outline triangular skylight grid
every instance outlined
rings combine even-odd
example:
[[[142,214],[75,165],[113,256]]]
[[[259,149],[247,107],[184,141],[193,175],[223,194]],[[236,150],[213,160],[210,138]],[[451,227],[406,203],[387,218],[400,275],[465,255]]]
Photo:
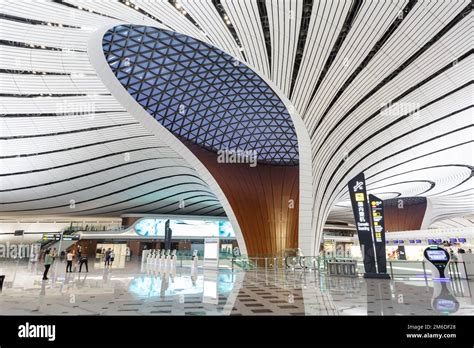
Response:
[[[226,149],[233,150],[256,151],[259,162],[283,165],[293,165],[298,163],[297,138],[291,118],[284,105],[268,84],[250,69],[227,54],[210,45],[178,33],[151,27],[125,25],[113,28],[104,35],[103,46],[105,56],[116,77],[142,107],[164,126],[174,134],[215,152]]]

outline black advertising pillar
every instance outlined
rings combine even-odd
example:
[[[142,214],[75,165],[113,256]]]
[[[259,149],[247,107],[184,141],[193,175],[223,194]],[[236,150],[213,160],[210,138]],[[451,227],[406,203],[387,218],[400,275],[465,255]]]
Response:
[[[167,250],[171,249],[172,231],[170,227],[170,221],[168,218],[165,223],[165,250]]]
[[[387,273],[386,262],[386,246],[385,237],[384,214],[384,208],[383,201],[377,197],[369,193],[369,202],[371,211],[373,231],[374,231],[374,242],[377,265],[378,273]]]
[[[372,236],[370,225],[369,208],[367,201],[365,182],[365,177],[363,173],[361,173],[348,182],[348,188],[355,220],[357,231],[362,253],[364,267],[366,274],[376,274],[375,257]]]

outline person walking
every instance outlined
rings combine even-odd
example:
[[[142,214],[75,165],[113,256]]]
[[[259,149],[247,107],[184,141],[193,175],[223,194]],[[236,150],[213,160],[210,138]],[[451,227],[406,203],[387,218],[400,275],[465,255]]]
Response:
[[[48,280],[49,278],[47,276],[52,263],[53,263],[54,259],[53,258],[50,254],[50,249],[47,249],[45,252],[44,264],[45,268],[42,280]]]
[[[79,244],[77,247],[77,261],[79,262],[81,258],[82,252],[82,248]]]
[[[111,249],[109,248],[105,253],[104,266],[106,267],[110,265],[110,261]]]
[[[82,267],[84,263],[86,270],[87,273],[88,271],[88,259],[86,255],[82,256],[81,257],[79,263],[79,273],[81,273]]]
[[[57,252],[56,248],[53,248],[50,254],[51,254],[51,255],[53,259],[53,262],[57,256]]]
[[[115,254],[113,250],[111,250],[110,255],[110,266],[112,267],[113,262],[115,258]]]
[[[66,268],[66,272],[72,272],[72,263],[74,258],[74,254],[71,249],[67,254],[66,257],[67,264]]]

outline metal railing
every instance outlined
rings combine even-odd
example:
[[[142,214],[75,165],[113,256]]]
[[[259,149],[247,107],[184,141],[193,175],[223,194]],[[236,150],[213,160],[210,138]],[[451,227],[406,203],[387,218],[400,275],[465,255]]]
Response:
[[[363,261],[350,258],[343,258],[335,257],[327,258],[324,256],[288,256],[286,257],[244,257],[232,258],[232,269],[236,268],[240,268],[244,270],[256,270],[260,269],[273,270],[289,270],[318,271],[329,275],[346,276],[356,276],[364,274]],[[387,272],[392,278],[417,278],[426,279],[431,278],[431,272],[427,266],[426,261],[394,260],[387,260]],[[464,279],[469,280],[464,262],[456,261],[451,261],[448,265],[448,274],[451,279]]]

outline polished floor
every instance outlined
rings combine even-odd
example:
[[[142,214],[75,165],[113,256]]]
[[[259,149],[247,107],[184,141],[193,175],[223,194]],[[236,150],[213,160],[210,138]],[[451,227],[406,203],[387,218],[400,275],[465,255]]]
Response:
[[[0,314],[5,315],[160,315],[474,315],[474,281],[460,281],[441,283],[423,279],[369,280],[360,278],[329,277],[317,272],[258,270],[247,271],[222,269],[212,271],[187,267],[177,267],[161,273],[153,266],[141,265],[139,261],[119,262],[109,269],[100,262],[89,262],[89,273],[65,273],[65,264],[58,261],[53,264],[48,280],[42,281],[43,264],[0,261],[0,274],[6,275],[3,290],[0,296]]]

